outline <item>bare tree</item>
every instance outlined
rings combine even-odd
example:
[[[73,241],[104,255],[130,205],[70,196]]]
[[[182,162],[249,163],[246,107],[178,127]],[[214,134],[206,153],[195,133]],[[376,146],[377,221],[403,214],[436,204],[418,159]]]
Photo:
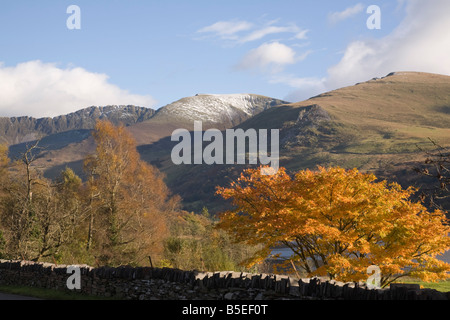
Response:
[[[57,255],[61,247],[70,241],[72,231],[77,222],[76,217],[79,211],[77,205],[74,201],[76,197],[74,192],[68,193],[68,183],[81,185],[81,179],[73,177],[71,181],[55,185],[50,181],[44,178],[34,164],[39,155],[39,140],[26,148],[25,152],[21,154],[20,158],[9,166],[8,175],[2,186],[0,221],[7,243],[7,251],[11,257],[37,261],[43,258]]]
[[[421,167],[414,168],[415,171],[423,176],[431,178],[433,182],[432,186],[423,188],[421,196],[422,201],[429,200],[431,206],[438,208],[442,210],[449,209],[448,204],[450,197],[450,148],[443,147],[431,139],[429,139],[433,147],[432,151],[423,150],[423,149],[419,147],[417,148],[426,154],[426,159]]]

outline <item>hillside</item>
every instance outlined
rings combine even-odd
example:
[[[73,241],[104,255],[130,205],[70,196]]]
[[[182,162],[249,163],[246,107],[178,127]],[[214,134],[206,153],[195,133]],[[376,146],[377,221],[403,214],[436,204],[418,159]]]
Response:
[[[306,101],[293,104],[288,113],[295,113],[313,104],[318,106],[330,117],[329,121],[303,132],[299,140],[299,134],[291,134],[297,130],[298,119],[293,123],[284,123],[284,146],[288,151],[285,161],[287,166],[292,167],[309,166],[316,163],[340,165],[347,167],[357,167],[363,170],[378,172],[391,172],[399,169],[418,155],[418,147],[430,148],[429,137],[443,146],[450,146],[450,77],[423,73],[402,72],[393,74],[381,79],[375,79],[364,83],[323,94]],[[265,115],[268,119],[271,115]]]
[[[213,124],[217,127],[229,128],[234,126],[253,116],[274,106],[290,103],[288,102],[251,94],[233,94],[223,95],[199,94],[194,97],[187,97],[173,103],[164,107],[156,114],[155,119],[167,119],[171,121],[176,120],[192,122],[193,121],[201,121],[205,123]]]
[[[122,123],[127,126],[150,119],[154,114],[156,110],[133,106],[116,106],[96,107],[92,107],[86,108],[73,113],[52,118],[42,118],[38,119],[29,117],[0,118],[0,143],[5,143],[11,145],[24,143],[43,138],[52,135],[67,132],[73,130],[90,130],[94,128],[95,122],[99,119],[107,119],[116,124]]]
[[[180,128],[193,129],[193,125],[194,121],[202,121],[204,129],[215,128],[222,130],[233,127],[270,108],[290,103],[281,100],[254,94],[233,94],[223,95],[199,94],[192,97],[186,97],[174,102],[159,109],[156,113],[153,118],[130,128],[136,138],[139,145],[146,145],[157,141],[160,139],[171,135],[173,131]]]
[[[41,139],[40,145],[45,148],[40,155],[37,165],[45,170],[48,177],[53,177],[68,165],[72,167],[81,175],[81,162],[87,154],[92,153],[95,147],[90,132],[98,119],[108,119],[115,124],[122,123],[131,131],[139,145],[147,145],[158,141],[166,137],[170,137],[173,131],[180,128],[189,128],[193,126],[193,121],[202,121],[205,128],[218,128],[225,129],[235,126],[257,114],[272,107],[289,102],[267,97],[251,94],[211,95],[202,94],[191,97],[187,97],[156,110],[130,106],[126,107],[92,107],[67,115],[54,118],[36,119],[27,117],[17,118],[3,118],[3,127],[0,120],[0,132],[4,132],[5,141],[10,142],[10,157],[15,158],[25,150],[27,143],[37,139]]]
[[[412,169],[425,159],[418,147],[431,148],[429,138],[444,146],[450,146],[450,76],[410,72],[397,72],[380,79],[373,79],[363,83],[325,93],[302,102],[292,103],[257,95],[199,95],[182,99],[160,109],[149,119],[129,125],[129,129],[137,140],[142,157],[165,173],[168,186],[183,198],[186,209],[199,212],[205,205],[212,212],[220,212],[227,204],[215,196],[215,186],[224,186],[236,178],[246,166],[228,165],[187,165],[175,166],[170,159],[171,150],[176,143],[171,141],[170,136],[175,129],[191,128],[195,120],[203,121],[206,128],[280,129],[280,160],[282,165],[292,172],[300,169],[336,165],[347,168],[358,168],[363,171],[374,172],[381,178],[400,182],[405,186],[414,185],[419,186],[430,182],[415,174]],[[81,174],[81,162],[84,156],[92,151],[95,147],[88,131],[79,130],[47,136],[47,148],[37,163],[39,167],[45,168],[46,176],[53,177],[68,165]]]
[[[418,146],[430,149],[429,137],[444,146],[450,146],[450,77],[432,74],[408,72],[392,73],[385,78],[372,80],[352,86],[325,93],[302,102],[279,106],[266,110],[237,126],[244,129],[255,128],[280,129],[281,150],[280,148],[281,164],[292,171],[308,168],[314,169],[318,165],[326,166],[337,165],[347,168],[356,167],[363,171],[373,172],[382,178],[399,182],[406,186],[413,184],[418,186],[428,182],[415,174],[412,169],[424,159],[424,154],[419,151]],[[188,208],[199,211],[203,205],[210,206],[212,211],[220,211],[223,207],[224,203],[214,195],[215,185],[226,185],[237,176],[245,166],[172,166],[170,159],[170,151],[174,144],[166,139],[153,144],[140,147],[143,157],[167,173],[169,186],[183,197]]]
[[[345,145],[342,151],[360,153],[387,153],[409,151],[415,151],[414,143],[423,143],[428,136],[445,144],[450,143],[450,77],[432,74],[407,72],[392,73],[384,78],[374,80],[320,95],[305,102],[294,104],[295,107],[302,107],[312,102],[321,106],[335,121],[357,132],[358,137],[363,134],[364,138]]]

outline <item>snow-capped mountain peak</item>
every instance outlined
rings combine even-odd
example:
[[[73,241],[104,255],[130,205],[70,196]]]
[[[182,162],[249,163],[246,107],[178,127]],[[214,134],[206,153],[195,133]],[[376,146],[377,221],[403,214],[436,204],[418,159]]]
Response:
[[[220,123],[229,122],[233,123],[237,120],[241,121],[274,106],[289,103],[289,102],[253,94],[197,94],[196,96],[183,98],[160,109],[156,116],[168,116],[189,121],[201,121],[211,123]]]

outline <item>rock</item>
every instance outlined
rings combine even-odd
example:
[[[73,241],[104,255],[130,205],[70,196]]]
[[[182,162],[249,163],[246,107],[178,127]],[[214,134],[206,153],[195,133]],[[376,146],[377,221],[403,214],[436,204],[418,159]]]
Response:
[[[260,292],[260,294],[259,292],[255,298],[255,300],[261,301],[259,300],[264,300],[264,296],[262,292]]]
[[[226,300],[233,300],[234,296],[234,293],[230,292],[226,294],[225,293],[224,298]]]
[[[369,290],[364,283],[344,283],[321,278],[295,280],[287,276],[233,272],[198,273],[171,269],[153,269],[148,274],[145,269],[128,267],[110,268],[105,267],[93,269],[83,265],[81,293],[108,297],[110,296],[130,300],[178,300],[182,299],[197,300],[286,300],[299,299],[306,300],[329,299],[339,300],[343,299],[352,300],[449,300],[450,293],[444,293],[430,289],[422,289],[417,285],[392,284],[389,289]],[[66,283],[68,277],[67,266],[59,266],[46,263],[37,263],[26,261],[12,261],[0,260],[0,284],[32,286],[61,290],[67,290]]]

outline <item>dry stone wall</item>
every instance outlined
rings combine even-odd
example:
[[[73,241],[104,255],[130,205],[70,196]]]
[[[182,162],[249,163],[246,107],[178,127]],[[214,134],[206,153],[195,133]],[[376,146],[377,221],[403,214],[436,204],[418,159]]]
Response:
[[[296,280],[290,277],[270,274],[253,274],[237,272],[223,272],[207,273],[166,268],[134,267],[125,266],[116,268],[105,267],[95,268],[84,265],[78,266],[80,273],[80,289],[75,291],[88,295],[134,300],[287,300],[320,300],[324,299],[335,300],[450,300],[450,293],[443,293],[433,290],[422,290],[417,286],[393,285],[390,289],[378,290],[370,290],[360,283],[343,283],[316,278]],[[18,285],[68,291],[67,282],[71,274],[68,266],[26,261],[20,261],[0,260],[0,285]]]

